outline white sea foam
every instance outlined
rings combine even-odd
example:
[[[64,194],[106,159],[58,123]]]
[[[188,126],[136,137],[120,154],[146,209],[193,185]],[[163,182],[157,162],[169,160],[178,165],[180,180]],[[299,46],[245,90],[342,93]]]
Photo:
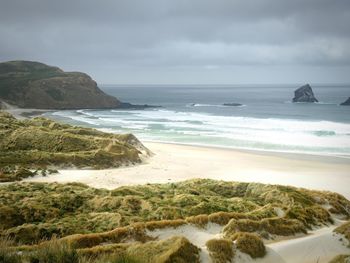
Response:
[[[251,149],[268,150],[325,154],[350,155],[350,124],[330,121],[313,121],[289,119],[241,117],[233,116],[220,116],[202,113],[190,112],[180,112],[164,109],[156,110],[128,111],[119,111],[115,110],[109,111],[62,111],[53,113],[53,115],[67,118],[90,125],[117,131],[133,132],[141,138],[152,140],[210,145]]]

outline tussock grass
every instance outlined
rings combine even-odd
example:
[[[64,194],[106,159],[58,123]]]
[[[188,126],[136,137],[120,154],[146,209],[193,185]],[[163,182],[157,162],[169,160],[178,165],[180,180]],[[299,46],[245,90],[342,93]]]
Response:
[[[21,261],[21,257],[17,252],[16,250],[10,247],[14,245],[12,240],[6,237],[1,239],[0,240],[0,262],[5,263],[20,263]]]
[[[82,249],[78,250],[79,255],[89,258],[97,259],[107,255],[108,256],[115,254],[136,260],[136,262],[149,263],[168,263],[177,262],[181,263],[194,262],[194,263],[199,262],[199,249],[188,241],[185,237],[172,237],[168,239],[159,241],[153,241],[145,243],[135,243],[113,244]]]
[[[261,220],[241,219],[233,219],[224,227],[223,231],[226,237],[232,237],[237,232],[255,232],[260,233],[267,232],[274,235],[288,236],[293,235],[297,233],[306,233],[307,231],[304,225],[299,221],[294,219],[278,218],[266,218]]]
[[[349,221],[345,223],[336,228],[334,231],[335,232],[339,234],[341,234],[345,236],[345,237],[349,242],[350,245],[350,221]]]
[[[232,220],[237,223],[227,227],[233,229],[225,232],[246,231],[256,231],[279,235],[292,235],[299,232],[304,232],[311,226],[331,223],[330,213],[322,205],[327,202],[328,192],[312,191],[275,185],[251,184],[232,182],[224,182],[206,179],[197,179],[177,183],[157,184],[123,187],[112,190],[95,189],[80,183],[63,184],[51,183],[15,183],[0,186],[0,223],[1,235],[10,235],[17,243],[28,244],[37,243],[44,239],[49,239],[54,235],[58,237],[63,237],[75,234],[105,233],[114,229],[139,223],[146,224],[141,228],[149,230],[168,227],[175,227],[185,224],[193,224],[204,228],[209,222],[224,226]],[[330,199],[335,205],[330,207],[343,206],[344,216],[347,216],[346,207],[350,206],[350,202],[339,195],[330,194]],[[285,217],[278,219],[275,208],[285,211]],[[140,235],[137,240],[145,238]],[[221,187],[214,187],[217,183]],[[218,189],[223,189],[222,194]]]
[[[349,263],[350,261],[350,255],[339,255],[337,256],[330,261],[329,263]]]
[[[77,251],[72,248],[68,243],[61,241],[55,239],[55,238],[50,240],[50,242],[45,242],[45,244],[32,251],[28,254],[29,262],[48,263],[56,262],[65,263],[80,263],[79,257]]]
[[[140,153],[149,151],[132,135],[119,135],[100,132],[93,129],[77,127],[65,124],[60,124],[51,120],[39,117],[28,120],[18,120],[6,113],[0,112],[0,181],[13,181],[33,175],[27,170],[23,170],[23,168],[35,169],[52,166],[60,167],[64,166],[89,167],[100,168],[117,167],[122,164],[135,163],[140,162]],[[18,166],[24,167],[21,169],[17,170]],[[10,167],[10,173],[6,167]]]
[[[137,258],[142,258],[143,262],[148,263],[170,263],[174,262],[183,263],[191,262],[195,263],[199,263],[199,249],[188,241],[185,237],[172,237],[166,240],[158,241],[154,241],[143,244],[137,244],[130,246],[127,250],[127,254],[133,256]]]
[[[265,246],[263,242],[259,236],[255,234],[251,233],[239,232],[232,237],[235,241],[236,246],[240,251],[249,255],[253,258],[256,258],[265,256],[266,252]]]
[[[224,263],[231,262],[232,259],[234,255],[233,244],[231,240],[223,239],[211,239],[206,242],[206,246],[209,252],[209,254],[213,262],[214,263]]]

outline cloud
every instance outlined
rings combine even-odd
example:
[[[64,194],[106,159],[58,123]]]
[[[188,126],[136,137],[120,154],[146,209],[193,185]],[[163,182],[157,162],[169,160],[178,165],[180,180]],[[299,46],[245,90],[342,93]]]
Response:
[[[177,82],[179,76],[191,82],[199,82],[201,73],[207,74],[208,70],[216,73],[217,78],[213,77],[212,81],[236,82],[231,74],[225,73],[237,67],[248,76],[259,81],[267,82],[282,81],[274,73],[274,67],[293,69],[302,68],[310,72],[310,78],[315,81],[323,79],[322,70],[316,70],[311,67],[320,67],[335,74],[328,75],[330,81],[350,81],[348,76],[338,74],[350,68],[350,31],[347,27],[350,23],[350,0],[329,1],[325,0],[297,0],[293,1],[267,0],[248,1],[244,0],[177,0],[107,0],[95,1],[91,0],[59,1],[31,0],[12,0],[1,3],[0,16],[0,60],[25,59],[37,60],[60,66],[66,69],[87,71],[101,82],[138,82]],[[264,78],[254,72],[262,71],[261,66],[266,74]],[[123,78],[116,71],[123,72]],[[293,82],[294,73],[292,78],[286,79]]]

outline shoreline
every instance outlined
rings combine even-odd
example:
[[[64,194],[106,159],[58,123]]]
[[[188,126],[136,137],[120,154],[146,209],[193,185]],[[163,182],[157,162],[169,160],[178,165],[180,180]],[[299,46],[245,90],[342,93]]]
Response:
[[[318,160],[321,158],[326,162],[337,162],[341,163],[346,162],[350,162],[350,155],[343,154],[339,153],[330,153],[308,152],[293,152],[289,151],[264,149],[254,149],[235,147],[220,145],[214,145],[197,143],[175,142],[158,140],[146,139],[142,139],[142,142],[147,143],[157,143],[173,145],[190,146],[197,147],[210,148],[222,150],[230,150],[242,152],[262,155],[281,156],[294,159],[299,159],[301,158],[309,160]],[[23,119],[41,116],[45,113],[55,111],[59,111],[60,109],[55,110],[49,109],[32,109],[20,108],[16,106],[12,105],[0,100],[0,106],[2,105],[6,107],[0,109],[5,111],[11,114],[15,117],[19,119]],[[93,129],[101,130],[97,127],[94,127],[86,126]],[[44,116],[45,118],[49,118],[49,116]]]
[[[334,163],[350,163],[350,156],[335,155],[329,154],[330,155],[325,154],[309,153],[297,152],[279,151],[271,150],[251,149],[228,147],[217,145],[193,144],[189,143],[173,142],[162,141],[152,140],[142,140],[142,144],[156,144],[173,145],[193,147],[200,148],[206,148],[215,150],[232,151],[251,154],[260,155],[264,155],[281,157],[298,160],[313,160]]]
[[[0,101],[0,110],[2,110],[11,114],[16,118],[19,119],[25,119],[37,116],[39,116],[47,112],[53,111],[49,109],[40,109],[24,108],[20,108],[14,105],[12,105],[1,100]]]
[[[326,161],[321,159],[308,160],[299,155],[294,157],[251,153],[227,149],[221,149],[158,143],[143,142],[146,147],[155,154],[147,159],[142,163],[137,165],[103,170],[73,169],[61,169],[58,174],[54,174],[43,177],[38,176],[22,180],[28,182],[57,182],[61,183],[74,182],[80,182],[96,188],[102,188],[113,189],[121,186],[154,183],[165,183],[182,181],[196,178],[257,183],[287,185],[309,189],[337,192],[350,199],[350,192],[348,186],[350,182],[349,172],[350,168],[350,162]]]
[[[282,157],[286,157],[292,159],[318,160],[322,159],[322,161],[327,162],[347,163],[350,162],[350,155],[341,155],[339,154],[310,152],[293,152],[273,150],[253,149],[234,147],[226,147],[222,145],[214,145],[191,143],[187,143],[166,141],[156,140],[151,140],[143,139],[141,143],[158,143],[162,144],[175,145],[204,148],[209,148],[221,150],[235,151],[244,153],[248,153],[260,155],[266,155]],[[21,108],[7,103],[3,101],[0,101],[5,108],[0,109],[5,111],[11,114],[15,117],[19,119],[23,119],[41,116],[45,113],[60,110],[44,109],[33,109]],[[95,129],[100,130],[96,126]],[[48,115],[43,117],[48,118]]]

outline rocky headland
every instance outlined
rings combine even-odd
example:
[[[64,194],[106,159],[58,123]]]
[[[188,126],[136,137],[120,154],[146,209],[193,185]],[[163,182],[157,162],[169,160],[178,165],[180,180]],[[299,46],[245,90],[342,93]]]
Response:
[[[0,99],[6,103],[20,108],[43,109],[109,109],[113,108],[130,109],[141,109],[155,106],[149,105],[135,105],[128,103],[122,102],[116,98],[105,93],[98,87],[96,82],[87,74],[79,72],[65,72],[57,67],[49,66],[43,63],[28,61],[11,61],[0,63]]]

